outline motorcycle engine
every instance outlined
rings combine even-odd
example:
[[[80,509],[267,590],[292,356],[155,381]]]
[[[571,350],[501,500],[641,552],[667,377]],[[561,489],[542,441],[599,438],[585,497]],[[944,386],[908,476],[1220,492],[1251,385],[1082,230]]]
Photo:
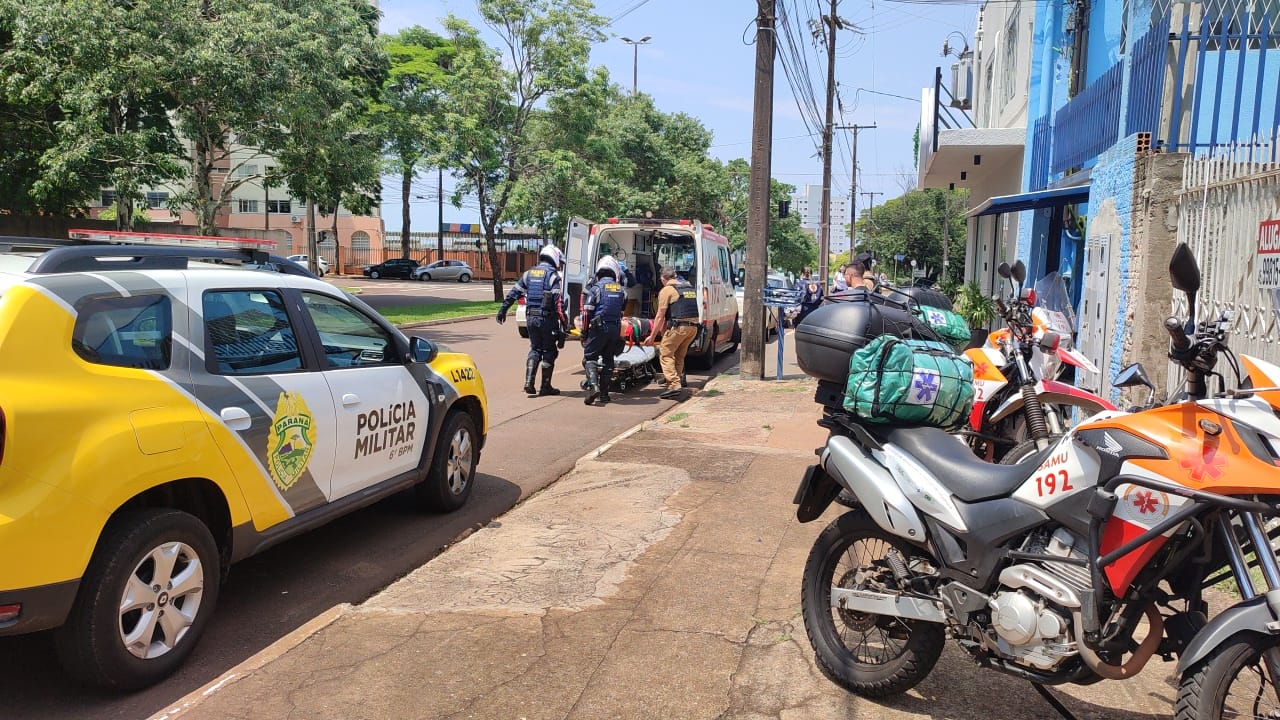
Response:
[[[988,603],[991,613],[991,632],[987,633],[988,647],[1000,654],[1040,670],[1050,671],[1078,652],[1072,634],[1072,610],[1079,608],[1081,595],[1090,591],[1090,577],[1087,569],[1079,565],[1052,562],[1036,563],[1029,562],[1012,565],[1000,573],[1000,591],[992,595]],[[1023,552],[1084,559],[1083,541],[1061,528],[1052,533],[1036,533],[1024,544]]]

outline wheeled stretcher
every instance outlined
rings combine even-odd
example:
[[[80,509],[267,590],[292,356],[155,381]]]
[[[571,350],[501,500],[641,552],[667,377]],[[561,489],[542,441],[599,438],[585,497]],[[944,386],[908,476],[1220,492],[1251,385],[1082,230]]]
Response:
[[[621,327],[621,335],[625,343],[623,352],[615,356],[614,367],[610,381],[611,388],[623,393],[631,388],[646,387],[659,374],[657,345],[642,343],[652,329],[652,319],[624,316]],[[586,390],[586,380],[579,383],[582,389]]]

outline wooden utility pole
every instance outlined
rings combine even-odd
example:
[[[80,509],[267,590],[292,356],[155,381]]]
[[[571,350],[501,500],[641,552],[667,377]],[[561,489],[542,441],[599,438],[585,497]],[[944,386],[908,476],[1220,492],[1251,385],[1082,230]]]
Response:
[[[836,31],[840,23],[837,16],[837,0],[830,0],[830,14],[823,18],[828,56],[826,95],[825,122],[823,127],[822,146],[823,166],[819,244],[819,275],[825,288],[829,280],[830,230],[833,119],[834,111]]]
[[[765,326],[764,322],[763,293],[768,260],[767,249],[771,208],[771,169],[774,68],[776,47],[775,23],[776,13],[776,0],[757,0],[756,61],[750,177],[743,316],[740,325],[742,333],[740,376],[745,379],[759,380],[764,378]]]

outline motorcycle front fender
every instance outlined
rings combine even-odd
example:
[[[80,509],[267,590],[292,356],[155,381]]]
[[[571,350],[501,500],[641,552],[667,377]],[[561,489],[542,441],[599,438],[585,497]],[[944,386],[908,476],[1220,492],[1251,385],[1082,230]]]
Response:
[[[1203,628],[1199,631],[1180,655],[1177,670],[1179,676],[1208,656],[1211,652],[1234,636],[1241,633],[1251,633],[1264,636],[1275,634],[1270,626],[1276,622],[1276,618],[1270,607],[1265,594],[1239,602],[1216,616]]]
[[[1055,381],[1039,381],[1036,386],[1036,392],[1042,404],[1074,406],[1080,408],[1086,417],[1091,416],[1105,410],[1116,410],[1115,406],[1107,400],[1088,392],[1067,384]],[[993,412],[988,424],[994,424],[1020,411],[1024,403],[1021,393],[1014,393],[998,408]]]

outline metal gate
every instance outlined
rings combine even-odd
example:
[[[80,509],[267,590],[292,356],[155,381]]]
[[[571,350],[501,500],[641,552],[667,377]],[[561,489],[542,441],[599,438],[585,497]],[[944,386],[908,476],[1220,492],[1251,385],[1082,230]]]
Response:
[[[1114,325],[1109,300],[1110,283],[1117,275],[1117,258],[1113,257],[1113,236],[1104,234],[1091,236],[1087,239],[1083,286],[1084,290],[1083,302],[1078,320],[1078,336],[1079,348],[1101,372],[1097,374],[1080,371],[1080,386],[1105,390],[1108,385],[1106,376],[1109,366],[1111,331]]]
[[[1237,353],[1245,353],[1280,364],[1280,292],[1272,278],[1260,277],[1259,237],[1268,221],[1280,219],[1280,158],[1277,153],[1280,130],[1269,140],[1229,147],[1209,156],[1193,159],[1186,164],[1178,216],[1178,239],[1189,245],[1199,262],[1203,278],[1197,313],[1199,320],[1216,319],[1229,311],[1234,318],[1228,342]],[[1174,293],[1173,314],[1183,318],[1188,312],[1183,294]],[[1180,376],[1174,366],[1170,365],[1170,380]]]

